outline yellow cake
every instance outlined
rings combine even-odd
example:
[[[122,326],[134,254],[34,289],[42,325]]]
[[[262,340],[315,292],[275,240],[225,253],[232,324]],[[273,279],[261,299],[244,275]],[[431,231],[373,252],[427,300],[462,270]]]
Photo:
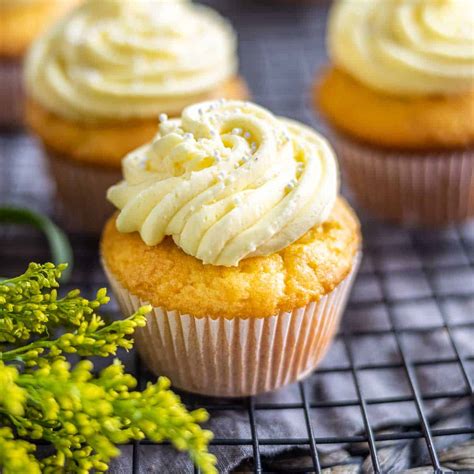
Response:
[[[158,119],[156,117],[126,121],[113,121],[102,123],[77,122],[57,115],[33,100],[29,100],[26,105],[26,112],[27,122],[36,135],[40,137],[45,147],[54,153],[74,162],[95,166],[108,167],[119,170],[122,158],[131,151],[141,145],[151,140],[156,133]],[[248,97],[248,91],[245,83],[240,77],[233,77],[209,93],[209,99],[218,98],[227,98],[244,99]]]
[[[186,254],[168,237],[159,244],[150,248],[142,241],[138,233],[121,233],[117,230],[115,216],[109,220],[103,233],[101,251],[106,265],[128,291],[151,304],[199,317],[210,315],[228,318],[263,317],[305,306],[320,299],[335,288],[352,270],[354,259],[360,247],[360,239],[358,222],[348,204],[340,198],[328,219],[321,225],[311,229],[296,242],[274,254],[242,260],[237,267],[205,265],[195,258]]]
[[[471,147],[474,143],[474,87],[470,90],[459,94],[447,95],[432,95],[410,98],[385,94],[368,87],[337,67],[331,67],[324,75],[321,82],[317,84],[315,97],[322,113],[333,126],[350,136],[371,145],[403,150],[430,150],[451,149]]]
[[[51,24],[59,18],[73,6],[79,2],[79,0],[1,0],[0,5],[1,26],[0,33],[0,57],[4,58],[17,59],[22,57],[33,40]]]
[[[314,368],[324,354],[337,328],[358,262],[361,240],[358,220],[346,202],[338,196],[337,162],[331,148],[322,137],[302,124],[273,116],[269,111],[248,102],[216,101],[196,104],[185,109],[180,119],[163,121],[153,141],[129,154],[123,161],[124,180],[109,189],[108,198],[120,210],[107,222],[102,236],[101,251],[104,267],[121,306],[126,312],[147,301],[154,309],[147,326],[137,334],[138,349],[152,371],[169,375],[176,386],[187,390],[214,395],[238,396],[264,392],[301,378]],[[223,354],[217,361],[215,353]]]
[[[474,215],[474,29],[473,16],[466,14],[472,7],[469,0],[359,0],[337,0],[331,9],[328,27],[328,47],[331,64],[315,83],[315,104],[335,131],[333,138],[347,178],[361,204],[381,217],[406,224],[438,226],[462,221]]]
[[[159,117],[177,116],[184,107],[197,101],[222,97],[247,98],[246,83],[238,76],[235,33],[229,23],[212,9],[185,1],[156,0],[148,2],[136,2],[132,0],[89,0],[35,42],[28,55],[25,66],[25,79],[27,96],[26,121],[43,143],[57,184],[58,197],[67,225],[75,230],[99,231],[112,208],[105,202],[105,190],[120,177],[120,160],[128,152],[151,139]]]

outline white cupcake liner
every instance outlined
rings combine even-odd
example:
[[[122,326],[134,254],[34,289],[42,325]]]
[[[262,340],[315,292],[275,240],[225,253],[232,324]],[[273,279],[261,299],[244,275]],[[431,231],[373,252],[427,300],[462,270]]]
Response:
[[[389,151],[359,144],[339,135],[333,135],[333,142],[346,179],[360,204],[376,215],[383,218],[404,224],[418,226],[442,226],[461,222],[474,217],[474,150],[430,152],[405,152]]]
[[[79,232],[100,233],[106,220],[110,217],[114,210],[113,206],[106,200],[107,189],[121,180],[121,173],[120,169],[100,167],[78,162],[47,152],[47,156],[51,173],[56,185],[58,212],[63,225],[69,230]]]
[[[211,396],[238,397],[268,392],[303,378],[314,369],[325,354],[336,332],[349,295],[360,257],[358,256],[351,272],[336,288],[319,301],[289,312],[285,312],[269,317],[236,318],[228,319],[221,317],[196,317],[154,306],[146,326],[136,331],[135,345],[146,364],[153,373],[169,377],[174,386],[187,391]],[[124,314],[131,314],[146,302],[135,296],[122,286],[102,262],[114,293]]]
[[[22,67],[21,60],[8,60],[2,59],[0,62],[0,122],[0,126],[5,127],[16,127],[21,125],[23,121],[23,102],[24,100],[22,82]]]

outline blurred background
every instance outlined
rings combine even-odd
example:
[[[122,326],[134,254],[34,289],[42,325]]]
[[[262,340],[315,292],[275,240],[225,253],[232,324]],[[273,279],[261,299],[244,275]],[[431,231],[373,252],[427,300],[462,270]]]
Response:
[[[305,381],[274,394],[241,400],[216,400],[182,394],[189,406],[205,406],[213,416],[209,426],[215,434],[212,450],[217,456],[221,472],[431,472],[438,470],[474,471],[473,458],[474,412],[472,404],[474,361],[474,223],[435,232],[409,230],[385,224],[371,218],[356,207],[362,220],[365,242],[363,263],[339,336],[321,367]],[[248,82],[253,100],[277,114],[298,120],[325,133],[325,128],[312,103],[312,89],[315,79],[327,62],[324,40],[329,1],[302,1],[208,0],[204,2],[231,20],[238,33],[240,72]],[[37,143],[19,124],[5,124],[0,130],[0,204],[27,207],[56,218],[54,189]],[[49,253],[44,236],[29,227],[4,226],[0,228],[0,275],[20,274],[29,261],[48,261]],[[115,473],[146,472],[193,472],[192,464],[167,446],[154,446],[147,442],[126,447],[111,471]],[[68,287],[80,287],[89,297],[95,289],[106,284],[98,259],[98,236],[70,233],[76,263]],[[135,353],[121,355],[143,384],[151,378]],[[109,314],[119,318],[117,305],[112,300]]]

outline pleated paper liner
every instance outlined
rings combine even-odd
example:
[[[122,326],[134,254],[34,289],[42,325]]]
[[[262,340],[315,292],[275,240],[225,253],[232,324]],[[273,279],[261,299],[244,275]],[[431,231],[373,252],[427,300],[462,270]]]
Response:
[[[336,332],[349,295],[360,257],[358,256],[351,272],[336,288],[319,301],[289,312],[285,312],[269,317],[238,318],[210,317],[199,318],[154,306],[146,327],[139,329],[135,335],[136,347],[149,369],[157,375],[164,375],[170,378],[174,386],[187,391],[212,396],[237,397],[258,394],[274,390],[303,378],[316,367],[325,354]],[[123,313],[130,314],[146,303],[132,294],[119,283],[103,261],[104,268]]]
[[[57,207],[63,225],[69,230],[79,232],[100,233],[104,224],[113,212],[114,208],[106,199],[106,193],[108,188],[122,179],[120,168],[108,168],[79,163],[73,160],[61,157],[50,152],[46,152],[50,170],[56,185]]]
[[[1,127],[17,127],[21,125],[23,121],[23,104],[22,69],[21,60],[8,60],[2,59],[0,62],[0,124]]]
[[[333,135],[333,142],[346,179],[360,205],[364,207],[378,217],[403,224],[416,226],[439,227],[462,222],[474,216],[474,150],[445,151],[435,152],[401,152],[384,150],[369,146],[362,145],[340,135]]]

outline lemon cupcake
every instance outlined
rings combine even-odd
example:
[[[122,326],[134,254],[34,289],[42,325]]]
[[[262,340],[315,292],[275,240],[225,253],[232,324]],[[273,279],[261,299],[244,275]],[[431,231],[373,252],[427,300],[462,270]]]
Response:
[[[223,97],[242,98],[247,95],[246,85],[237,75],[236,39],[230,24],[210,8],[183,1],[158,0],[89,0],[35,42],[27,58],[25,76],[27,95],[26,120],[45,146],[57,187],[58,196],[67,225],[74,230],[99,231],[112,208],[105,200],[106,189],[120,178],[120,161],[125,154],[150,140],[155,134],[158,117],[178,116],[184,107],[197,101]]]
[[[104,268],[122,309],[128,311],[147,301],[154,307],[147,326],[136,335],[138,350],[152,372],[169,376],[175,385],[188,391],[217,396],[242,396],[270,391],[301,378],[313,370],[325,353],[336,331],[357,267],[361,240],[357,218],[344,200],[338,196],[338,170],[333,151],[322,137],[302,124],[274,116],[268,111],[251,103],[238,101],[202,102],[186,108],[180,118],[163,122],[155,139],[127,156],[123,161],[124,180],[109,189],[108,198],[120,210],[107,223],[102,236],[101,251]]]
[[[316,100],[323,114],[335,130],[335,145],[347,179],[360,203],[380,217],[407,224],[438,226],[459,222],[474,216],[474,19],[471,0],[339,0],[333,5],[328,24],[328,46],[332,64],[316,88]]]
[[[77,0],[0,0],[0,75],[1,79],[0,86],[0,126],[16,126],[21,124],[23,97],[21,82],[21,66],[23,55],[31,43],[45,28],[56,20],[79,1]]]

